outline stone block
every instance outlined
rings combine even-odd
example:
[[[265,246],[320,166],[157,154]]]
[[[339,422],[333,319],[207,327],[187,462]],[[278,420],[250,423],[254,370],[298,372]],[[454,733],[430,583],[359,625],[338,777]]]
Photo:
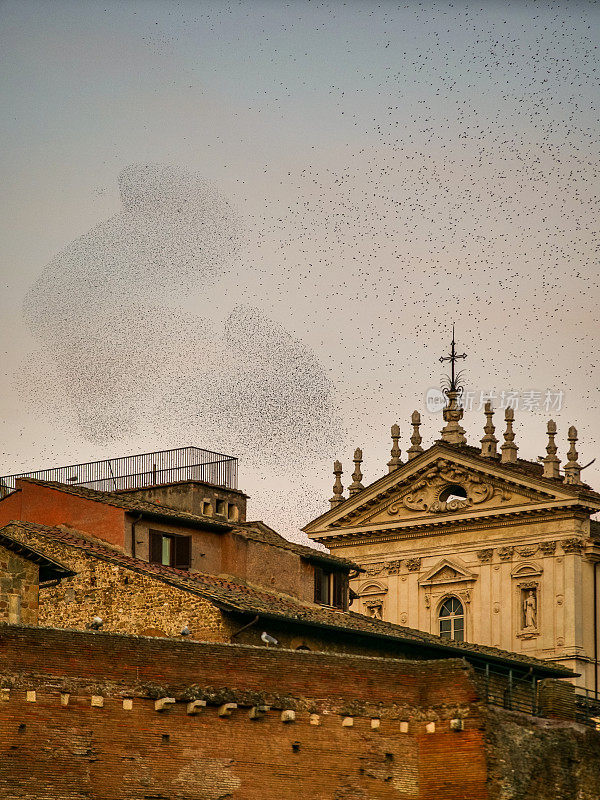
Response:
[[[169,706],[175,704],[175,698],[168,697],[164,697],[155,701],[155,711],[161,712],[168,710]]]
[[[195,700],[188,703],[186,707],[186,713],[189,715],[194,715],[198,713],[200,709],[206,706],[206,700]]]
[[[296,715],[294,710],[284,710],[281,714],[281,721],[286,723],[290,723],[295,721]]]
[[[238,708],[237,703],[226,703],[219,706],[218,713],[219,717],[229,717],[232,711]]]
[[[102,696],[96,695],[92,695],[91,698],[91,707],[102,708],[104,705],[104,699]]]

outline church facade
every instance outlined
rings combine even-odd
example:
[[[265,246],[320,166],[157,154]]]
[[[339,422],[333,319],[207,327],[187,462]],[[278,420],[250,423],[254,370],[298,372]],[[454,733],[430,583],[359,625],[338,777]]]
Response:
[[[498,447],[491,404],[485,405],[486,422],[480,448],[468,444],[461,424],[460,390],[453,373],[446,393],[445,424],[439,440],[425,450],[419,433],[420,413],[412,414],[413,433],[406,461],[400,457],[398,425],[392,427],[393,446],[387,473],[366,488],[361,484],[362,451],[355,451],[353,480],[346,498],[343,493],[340,461],[334,464],[335,484],[329,510],[303,528],[310,538],[325,545],[334,554],[353,560],[365,570],[350,582],[354,600],[352,609],[381,619],[456,640],[494,646],[558,663],[580,673],[575,683],[599,697],[600,579],[600,524],[590,518],[600,510],[600,495],[581,481],[574,427],[570,428],[567,461],[562,472],[557,454],[555,422],[548,421],[547,456],[538,463],[518,458],[513,429],[514,409],[506,408],[504,442]]]

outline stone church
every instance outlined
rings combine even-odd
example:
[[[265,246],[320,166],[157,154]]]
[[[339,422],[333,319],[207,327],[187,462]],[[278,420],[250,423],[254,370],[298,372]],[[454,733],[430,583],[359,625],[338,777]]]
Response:
[[[352,580],[353,610],[450,639],[488,645],[557,662],[579,673],[576,683],[598,697],[599,684],[600,588],[600,523],[590,518],[600,510],[600,495],[580,479],[575,427],[569,427],[567,460],[561,471],[555,440],[557,425],[551,420],[547,423],[547,456],[535,462],[518,457],[513,428],[514,408],[506,407],[504,441],[498,448],[491,404],[486,403],[484,434],[479,447],[469,445],[462,427],[463,410],[460,400],[462,391],[454,367],[457,358],[453,341],[450,358],[453,371],[448,381],[441,438],[425,449],[419,431],[421,419],[417,410],[412,415],[413,432],[406,460],[401,459],[398,425],[392,427],[393,445],[387,473],[366,488],[361,482],[362,450],[355,450],[353,480],[345,498],[341,481],[342,467],[338,460],[334,465],[335,484],[329,510],[303,528],[310,538],[325,545],[333,553],[358,563],[365,571]]]

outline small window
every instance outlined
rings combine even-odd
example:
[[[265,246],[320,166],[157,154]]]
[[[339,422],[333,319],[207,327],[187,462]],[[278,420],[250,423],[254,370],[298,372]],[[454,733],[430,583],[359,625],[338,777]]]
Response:
[[[191,537],[167,534],[157,531],[150,531],[149,554],[149,562],[175,567],[181,569],[189,569],[191,564]]]
[[[228,502],[227,507],[227,517],[229,521],[237,521],[238,517],[238,509],[236,505]]]
[[[205,516],[212,516],[213,510],[211,502],[207,500],[204,500],[202,504],[202,514]]]
[[[462,486],[456,484],[448,486],[440,493],[439,497],[439,501],[444,502],[451,502],[454,500],[462,500],[467,499],[467,494],[465,490]]]
[[[216,513],[219,515],[225,516],[226,510],[226,504],[224,500],[217,500],[216,503]]]
[[[323,605],[327,605],[346,610],[347,608],[348,586],[348,578],[344,573],[338,572],[332,572],[319,567],[315,567],[314,578],[314,602]]]
[[[442,638],[458,641],[464,641],[464,610],[460,601],[455,597],[450,597],[441,605],[439,615],[439,633]]]

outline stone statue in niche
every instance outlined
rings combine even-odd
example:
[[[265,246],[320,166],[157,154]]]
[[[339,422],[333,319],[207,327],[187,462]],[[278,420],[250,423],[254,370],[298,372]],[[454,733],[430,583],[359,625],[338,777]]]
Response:
[[[530,588],[523,591],[523,629],[537,629],[537,598],[535,589]]]

